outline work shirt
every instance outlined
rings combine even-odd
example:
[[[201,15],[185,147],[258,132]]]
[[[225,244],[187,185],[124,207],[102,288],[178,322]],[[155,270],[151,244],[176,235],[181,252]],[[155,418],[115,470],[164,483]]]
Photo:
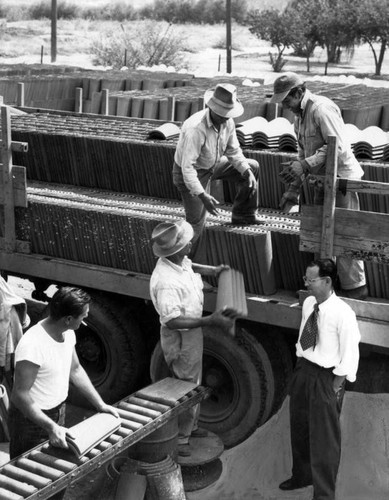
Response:
[[[196,113],[189,117],[183,124],[177,146],[174,158],[175,163],[181,167],[185,184],[192,195],[199,195],[205,192],[199,180],[196,171],[201,169],[210,170],[214,168],[219,162],[222,156],[226,156],[231,164],[242,174],[250,168],[246,158],[244,156],[237,137],[234,120],[231,118],[221,125],[219,132],[212,123],[210,116],[209,108]]]
[[[155,308],[159,315],[161,324],[161,346],[168,366],[180,358],[180,378],[191,379],[192,371],[196,371],[201,364],[203,344],[202,328],[196,328],[179,330],[169,328],[166,324],[171,320],[181,316],[184,317],[201,318],[203,311],[203,284],[200,274],[193,272],[192,263],[188,257],[184,257],[181,267],[164,258],[159,258],[150,280],[150,294]]]
[[[39,367],[36,378],[29,392],[32,399],[42,410],[48,410],[54,408],[66,400],[68,394],[69,380],[73,353],[76,342],[75,332],[72,330],[68,330],[63,333],[63,342],[59,342],[53,339],[39,322],[28,330],[20,340],[15,352],[15,363],[22,361],[29,361]]]
[[[302,111],[301,115],[296,115],[294,125],[296,135],[298,143],[298,158],[300,161],[305,160],[309,167],[311,173],[318,174],[320,169],[325,166],[327,153],[327,147],[328,137],[332,135],[338,137],[338,176],[344,178],[349,178],[360,179],[364,174],[363,170],[359,164],[352,151],[351,146],[346,137],[345,127],[339,107],[332,101],[324,96],[314,95],[307,89],[301,103],[301,107]],[[324,169],[319,174],[325,174]]]
[[[333,292],[330,297],[319,305],[318,324],[318,336],[316,346],[303,351],[300,343],[300,339],[305,323],[313,311],[316,300],[314,296],[309,296],[304,302],[302,312],[302,319],[300,329],[299,338],[296,347],[296,353],[297,357],[302,357],[322,367],[329,368],[334,367],[333,371],[334,375],[345,376],[351,382],[355,382],[359,359],[359,350],[358,346],[360,339],[360,334],[355,314],[351,307],[342,300]]]

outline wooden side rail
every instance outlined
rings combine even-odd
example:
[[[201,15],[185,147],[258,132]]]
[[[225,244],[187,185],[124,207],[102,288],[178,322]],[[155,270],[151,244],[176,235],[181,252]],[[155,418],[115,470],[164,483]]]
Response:
[[[337,139],[329,136],[326,169],[326,175],[324,179],[324,206],[312,205],[306,205],[302,207],[300,233],[300,250],[319,253],[322,258],[341,255],[363,260],[374,260],[385,264],[389,263],[389,214],[353,210],[349,209],[335,208],[336,190],[382,194],[389,194],[389,184],[369,181],[337,179]],[[318,181],[323,182],[322,176]]]

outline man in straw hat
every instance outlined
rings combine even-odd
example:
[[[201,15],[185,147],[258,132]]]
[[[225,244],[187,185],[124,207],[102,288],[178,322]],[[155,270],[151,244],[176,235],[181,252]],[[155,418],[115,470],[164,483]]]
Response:
[[[173,376],[179,379],[193,382],[201,384],[203,346],[202,326],[210,325],[230,329],[237,314],[233,309],[217,311],[208,316],[203,316],[203,283],[200,274],[216,276],[227,266],[210,266],[195,264],[188,258],[194,233],[192,226],[184,220],[179,220],[175,222],[163,222],[154,229],[151,239],[154,254],[159,258],[150,279],[150,295],[161,322],[161,345],[166,362]],[[197,420],[199,409],[198,404],[179,416],[178,452],[182,456],[190,456],[189,439],[191,435],[199,437],[206,434],[203,429],[197,429]]]
[[[340,110],[336,104],[325,96],[314,95],[307,89],[303,80],[296,73],[286,72],[277,78],[274,83],[274,93],[271,102],[280,104],[294,113],[295,117],[294,126],[297,139],[298,153],[298,159],[290,163],[281,173],[281,178],[290,185],[280,201],[280,208],[286,211],[290,211],[298,204],[300,187],[304,179],[311,174],[324,175],[327,155],[327,140],[329,136],[336,136],[338,140],[338,175],[343,178],[350,179],[360,179],[364,173],[353,153],[345,132],[345,128]],[[363,261],[353,259],[345,257],[338,257],[337,264],[340,283],[342,288],[340,295],[351,298],[363,300],[367,297],[367,289]],[[359,203],[358,194],[354,192],[342,192],[338,190],[336,194],[336,207],[359,210]],[[322,186],[315,184],[314,204],[323,204],[324,190]]]
[[[206,109],[199,111],[187,119],[183,124],[174,158],[173,175],[173,182],[181,193],[186,215],[186,219],[194,228],[194,242],[198,239],[205,223],[207,212],[216,215],[218,202],[210,193],[210,181],[218,179],[231,181],[237,184],[237,192],[232,209],[232,223],[240,225],[255,224],[259,222],[255,213],[258,207],[257,184],[259,166],[257,161],[245,158],[239,144],[233,119],[241,115],[244,109],[237,97],[237,91],[235,86],[227,83],[217,85],[211,97],[206,103]]]

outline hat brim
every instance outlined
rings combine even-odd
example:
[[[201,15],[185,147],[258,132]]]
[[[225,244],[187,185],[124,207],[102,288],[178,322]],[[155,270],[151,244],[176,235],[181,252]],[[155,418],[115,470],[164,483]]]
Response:
[[[282,102],[287,96],[292,89],[290,89],[282,93],[274,94],[270,100],[271,103],[282,103]]]
[[[193,239],[194,233],[193,227],[185,221],[183,224],[184,230],[182,237],[179,243],[172,247],[168,249],[163,250],[160,246],[155,243],[152,246],[154,254],[158,257],[167,257],[173,255],[177,253],[181,250]]]
[[[244,112],[244,108],[242,104],[238,101],[234,104],[233,108],[226,108],[221,106],[221,105],[214,101],[212,97],[211,97],[206,104],[214,113],[225,118],[233,118],[241,116]]]

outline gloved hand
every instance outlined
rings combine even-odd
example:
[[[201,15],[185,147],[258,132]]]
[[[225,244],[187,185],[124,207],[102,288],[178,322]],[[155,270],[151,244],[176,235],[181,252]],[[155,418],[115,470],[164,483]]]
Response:
[[[288,189],[283,195],[281,199],[279,204],[279,208],[286,213],[289,213],[297,211],[296,208],[299,204],[299,199],[300,191],[299,187],[295,186],[291,184]]]
[[[293,161],[281,171],[280,176],[283,182],[288,184],[301,177],[304,172],[303,168],[300,162],[298,161]]]

